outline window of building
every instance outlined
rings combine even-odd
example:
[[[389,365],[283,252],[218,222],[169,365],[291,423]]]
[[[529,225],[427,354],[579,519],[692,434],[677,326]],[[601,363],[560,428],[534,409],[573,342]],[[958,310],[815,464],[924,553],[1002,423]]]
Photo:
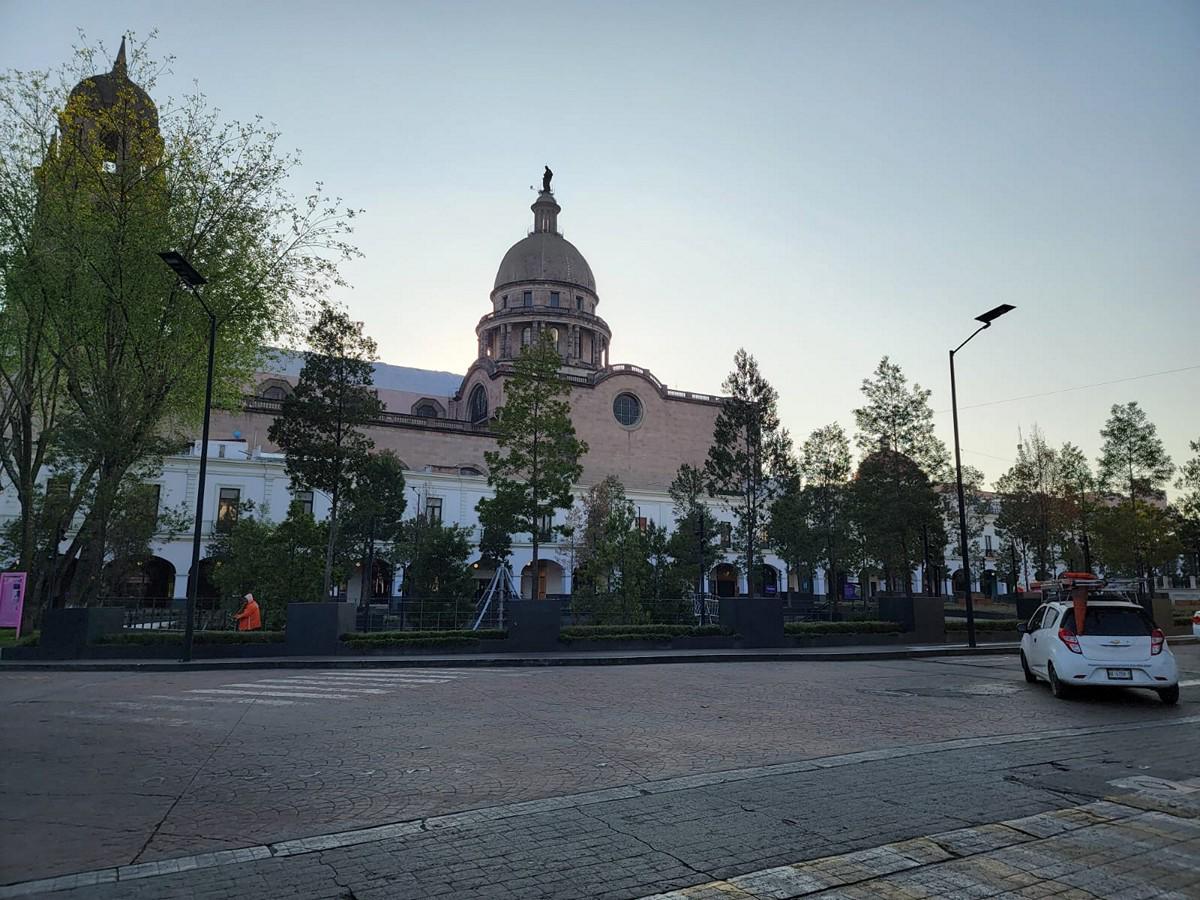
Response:
[[[141,486],[142,495],[139,499],[144,513],[150,520],[152,528],[157,529],[161,495],[161,484],[154,483]]]
[[[468,406],[469,412],[469,418],[472,423],[477,423],[487,419],[489,410],[486,391],[482,385],[477,384],[470,393]]]
[[[429,497],[426,501],[426,508],[425,513],[427,522],[431,524],[440,524],[442,521],[442,498],[438,497]]]
[[[314,492],[309,490],[296,491],[293,497],[294,502],[298,504],[302,512],[308,515],[313,515],[313,508]]]
[[[647,528],[648,521],[647,517],[643,516],[637,516],[636,519],[636,526],[639,531],[645,531]]]
[[[560,308],[560,292],[550,292],[550,306],[554,308]]]
[[[614,415],[618,422],[626,427],[633,427],[639,424],[642,417],[642,406],[639,399],[631,393],[621,393],[614,399],[613,408]]]
[[[522,346],[530,346],[532,333],[530,326],[525,326],[522,331],[522,336],[521,340]]]
[[[286,399],[287,395],[287,391],[280,385],[271,385],[262,391],[261,396],[265,399],[273,401],[282,401]]]
[[[576,299],[576,310],[583,310],[583,296],[576,296],[575,301]]]
[[[240,488],[219,488],[216,524],[217,530],[226,531],[232,529],[238,520],[240,503]]]
[[[540,518],[539,527],[539,542],[551,542],[553,521],[552,516],[544,516]]]
[[[502,309],[508,309],[508,295],[502,295]]]
[[[552,344],[557,348],[559,344],[559,339],[560,335],[558,329],[554,327],[547,329],[549,333]]]
[[[533,304],[533,298],[532,291],[524,291],[523,294],[523,306],[527,307],[531,307]]]
[[[419,404],[414,410],[414,414],[421,417],[434,418],[438,418],[438,410],[432,403],[427,402]]]
[[[732,524],[727,522],[718,523],[718,530],[720,541],[720,546],[724,548],[730,547],[732,543]]]
[[[984,534],[985,548],[985,552],[989,555],[994,555],[993,536],[989,534]]]
[[[459,474],[465,476],[482,476],[482,471],[476,467],[472,466],[464,466],[459,468]]]

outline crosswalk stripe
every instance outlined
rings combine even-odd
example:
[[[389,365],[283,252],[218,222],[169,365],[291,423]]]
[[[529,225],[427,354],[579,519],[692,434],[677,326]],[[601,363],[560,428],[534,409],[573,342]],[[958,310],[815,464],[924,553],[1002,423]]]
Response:
[[[336,684],[349,684],[367,687],[383,687],[396,685],[417,684],[436,684],[451,683],[451,679],[419,678],[389,679],[390,680],[374,679],[336,678],[307,678],[298,676],[289,678],[275,679],[265,679],[273,682],[280,681],[291,683]]]
[[[165,695],[150,695],[156,699],[164,699],[184,701],[214,703],[247,704],[256,703],[279,706],[294,705],[305,705],[302,701],[258,698],[250,697],[220,697],[181,695],[177,696]]]
[[[324,671],[318,674],[325,676],[335,676],[378,679],[393,679],[419,677],[435,677],[451,680],[464,677],[462,673],[458,673],[439,670],[428,670],[406,669],[401,671],[357,670],[350,671],[346,670]]]
[[[228,683],[221,686],[232,688],[265,688],[271,690],[287,690],[296,689],[313,691],[318,690],[326,690],[337,693],[350,694],[387,694],[386,690],[375,688],[357,688],[334,686],[327,689],[315,684],[293,684],[285,682],[279,683],[266,680],[250,683]]]
[[[197,694],[208,694],[279,698],[333,699],[351,700],[356,699],[353,695],[342,694],[300,692],[283,692],[275,690],[262,690],[258,691],[217,689],[193,689],[188,693]]]

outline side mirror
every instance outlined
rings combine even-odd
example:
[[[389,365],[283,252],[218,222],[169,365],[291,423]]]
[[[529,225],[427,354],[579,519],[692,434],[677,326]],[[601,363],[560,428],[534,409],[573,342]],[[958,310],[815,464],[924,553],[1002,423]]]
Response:
[[[1023,634],[1028,633],[1028,628],[1027,623],[1022,622],[1017,624],[1017,629],[1018,633]]]

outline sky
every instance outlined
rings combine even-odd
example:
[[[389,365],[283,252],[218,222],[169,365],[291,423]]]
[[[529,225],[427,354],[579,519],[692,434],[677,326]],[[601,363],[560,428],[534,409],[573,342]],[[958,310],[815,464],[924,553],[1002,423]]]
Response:
[[[304,155],[296,191],[318,180],[363,212],[354,237],[365,256],[344,268],[352,288],[339,295],[391,363],[463,373],[476,356],[475,323],[487,311],[496,268],[508,247],[526,234],[543,165],[553,168],[561,231],[584,253],[596,275],[601,314],[613,329],[611,361],[641,364],[673,388],[717,393],[739,346],[750,351],[779,393],[781,418],[798,443],[815,428],[837,420],[852,434],[862,381],[886,354],[928,389],[940,437],[952,444],[947,352],[972,332],[975,316],[1003,302],[1017,307],[956,356],[963,458],[993,481],[1011,464],[1020,435],[1039,425],[1052,445],[1071,440],[1095,459],[1111,405],[1139,400],[1178,464],[1200,436],[1200,3],[1192,2],[685,2],[196,2],[187,3],[0,0],[0,68],[49,68],[68,58],[80,30],[114,49],[123,33],[158,34],[152,52],[177,58],[155,91],[159,99],[199,87],[228,119],[266,118]]]

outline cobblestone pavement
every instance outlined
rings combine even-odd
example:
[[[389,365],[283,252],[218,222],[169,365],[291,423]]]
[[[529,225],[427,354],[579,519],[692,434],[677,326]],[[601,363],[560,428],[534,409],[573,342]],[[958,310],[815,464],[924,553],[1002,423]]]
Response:
[[[1151,694],[1097,694],[1062,703],[1022,681],[1014,658],[857,663],[684,665],[612,669],[426,672],[403,687],[380,672],[318,674],[221,672],[169,675],[126,673],[7,673],[0,680],[5,766],[0,772],[1,896],[50,894],[55,897],[637,897],[720,881],[721,896],[802,896],[802,891],[753,893],[733,881],[823,858],[855,879],[819,885],[847,896],[989,896],[1011,890],[1091,891],[1074,896],[1159,895],[1198,896],[1200,789],[1200,689],[1190,684],[1178,709],[1165,708]],[[965,852],[946,833],[987,825],[1028,835],[1012,821],[1061,810],[1084,810],[1086,825]],[[846,854],[868,851],[893,860],[897,844],[929,836],[948,856],[862,877]],[[1188,679],[1200,685],[1200,648],[1177,652]],[[80,872],[55,885],[28,880]],[[259,693],[201,694],[212,689]]]

